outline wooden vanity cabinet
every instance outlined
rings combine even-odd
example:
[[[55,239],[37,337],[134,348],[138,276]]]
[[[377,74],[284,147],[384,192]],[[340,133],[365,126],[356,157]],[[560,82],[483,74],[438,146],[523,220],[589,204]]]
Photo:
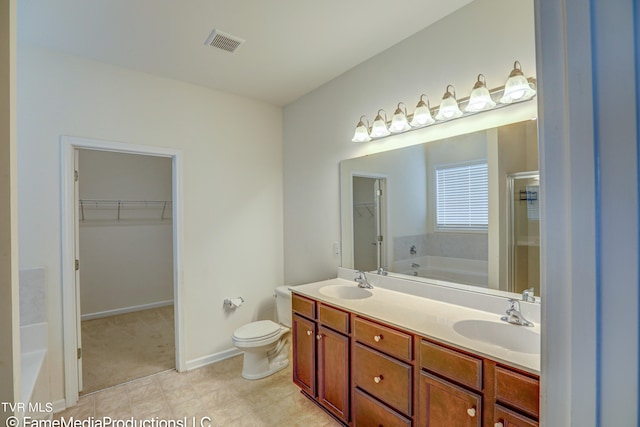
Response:
[[[292,330],[293,352],[294,363],[293,364],[293,380],[303,391],[312,396],[316,396],[316,325],[314,321],[301,316],[297,313],[293,313],[292,320]]]
[[[539,426],[539,377],[458,348],[387,325],[293,293],[292,297],[293,315],[293,381],[312,399],[343,424],[355,427],[381,426],[388,427],[438,427],[442,426],[535,427]]]
[[[419,402],[418,418],[417,425],[429,427],[447,426],[472,427],[480,427],[482,423],[482,398],[480,394],[462,388],[423,371],[420,375],[419,390],[418,396]]]
[[[494,387],[495,399],[493,420],[496,427],[507,426],[516,427],[529,427],[538,426],[539,412],[539,377],[515,370],[506,366],[496,365],[494,377]]]
[[[433,427],[443,425],[452,425],[464,427],[479,427],[483,425],[483,359],[438,344],[434,342],[423,339],[420,342],[420,365],[421,369],[418,394],[418,426]]]
[[[538,426],[539,410],[539,377],[498,364],[494,361],[440,344],[424,338],[420,342],[420,359],[421,375],[418,396],[418,426],[432,426],[445,425],[503,427],[529,427]]]
[[[349,313],[337,309],[309,299],[293,294],[292,299],[293,313],[292,317],[293,357],[293,380],[309,397],[313,399],[334,416],[344,423],[349,423],[350,395],[350,383],[349,360],[350,351],[349,324]]]
[[[413,412],[413,386],[414,378],[413,335],[360,317],[354,316],[353,321],[352,365],[353,403],[353,426],[368,426],[372,425],[397,426],[412,425]],[[372,424],[373,414],[381,419]]]

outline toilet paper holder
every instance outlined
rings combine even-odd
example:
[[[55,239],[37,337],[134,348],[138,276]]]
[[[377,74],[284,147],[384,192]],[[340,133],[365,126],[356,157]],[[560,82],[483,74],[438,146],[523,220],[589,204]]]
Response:
[[[230,309],[234,309],[239,307],[245,302],[243,298],[241,297],[238,297],[234,298],[226,298],[224,301],[224,305]]]

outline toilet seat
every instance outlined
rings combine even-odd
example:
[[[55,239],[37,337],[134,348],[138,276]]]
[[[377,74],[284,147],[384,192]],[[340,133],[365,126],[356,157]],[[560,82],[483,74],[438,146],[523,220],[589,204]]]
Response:
[[[244,325],[239,328],[233,333],[232,337],[235,342],[242,343],[254,343],[258,341],[263,341],[278,337],[281,335],[283,328],[278,324],[270,320],[261,320]]]

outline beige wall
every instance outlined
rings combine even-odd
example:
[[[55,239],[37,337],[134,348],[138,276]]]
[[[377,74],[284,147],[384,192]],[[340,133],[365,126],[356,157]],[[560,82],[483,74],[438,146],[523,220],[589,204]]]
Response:
[[[253,320],[273,316],[273,289],[282,283],[282,113],[280,108],[188,84],[48,51],[21,47],[18,52],[19,135],[20,267],[43,266],[48,270],[48,310],[50,329],[51,392],[54,403],[64,398],[63,377],[62,285],[60,278],[60,135],[68,135],[181,150],[183,163],[184,261],[183,270],[179,272],[183,285],[185,345],[184,358],[188,366],[201,361],[212,361],[220,354],[233,350],[231,335],[236,328]],[[243,296],[246,303],[232,314],[224,313],[223,298]]]
[[[17,5],[15,0],[2,0],[0,4],[0,198],[0,280],[0,402],[12,402],[20,400],[20,366],[18,282],[17,195],[16,142],[16,94],[15,90],[16,74],[16,11]],[[0,423],[4,424],[10,413],[0,408]]]
[[[127,310],[139,309],[173,301],[173,274],[172,191],[172,158],[91,150],[79,150],[79,194],[81,200],[168,201],[169,205],[152,204],[144,208],[137,204],[121,210],[120,221],[116,203],[106,208],[95,209],[88,203],[79,226],[81,312],[83,316],[101,316],[120,313]],[[166,219],[161,220],[164,206]]]

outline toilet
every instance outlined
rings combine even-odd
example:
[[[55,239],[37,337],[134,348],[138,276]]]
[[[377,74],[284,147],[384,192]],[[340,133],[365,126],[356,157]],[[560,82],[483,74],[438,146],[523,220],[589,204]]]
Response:
[[[262,320],[253,322],[240,327],[232,334],[232,340],[235,347],[244,352],[244,358],[242,374],[243,378],[251,380],[263,378],[278,372],[288,366],[288,352],[289,346],[286,335],[289,331],[291,326],[291,291],[285,286],[276,287],[275,293],[278,323],[268,320]]]

